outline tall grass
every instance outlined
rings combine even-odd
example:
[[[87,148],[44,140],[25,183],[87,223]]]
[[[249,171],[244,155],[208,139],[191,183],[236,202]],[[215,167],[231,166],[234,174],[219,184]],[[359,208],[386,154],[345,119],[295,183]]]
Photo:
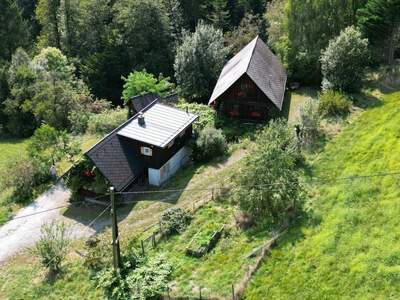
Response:
[[[400,299],[400,176],[382,176],[328,184],[317,183],[312,192],[310,219],[299,228],[293,229],[262,267],[246,292],[246,299]],[[362,114],[357,120],[342,131],[311,164],[311,168],[316,176],[343,177],[381,172],[392,172],[400,170],[399,154],[400,150],[400,92],[384,96],[383,102]]]

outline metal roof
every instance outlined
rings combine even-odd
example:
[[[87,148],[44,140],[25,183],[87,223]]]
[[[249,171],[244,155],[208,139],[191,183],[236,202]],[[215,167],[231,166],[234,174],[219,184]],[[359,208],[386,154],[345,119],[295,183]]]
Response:
[[[197,119],[197,115],[164,105],[162,104],[156,103],[151,106],[142,112],[145,121],[145,125],[140,125],[137,117],[130,120],[131,121],[118,131],[118,135],[159,147],[164,148],[177,136]]]
[[[211,104],[235,83],[242,75],[247,74],[266,96],[281,110],[284,96],[287,77],[286,73],[282,65],[276,56],[271,51],[265,43],[257,36],[228,62],[224,67],[220,75],[209,102]]]

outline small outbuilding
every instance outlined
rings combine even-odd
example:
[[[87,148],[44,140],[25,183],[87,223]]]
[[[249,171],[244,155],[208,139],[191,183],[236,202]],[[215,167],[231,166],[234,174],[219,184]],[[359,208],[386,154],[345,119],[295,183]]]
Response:
[[[86,153],[101,173],[117,191],[123,191],[128,189],[138,182],[145,182],[151,185],[159,186],[178,170],[189,158],[189,151],[186,146],[187,142],[192,136],[192,124],[198,117],[194,114],[159,103],[157,99],[140,109],[134,116],[113,131]]]
[[[279,115],[282,109],[285,93],[287,75],[283,66],[279,60],[262,40],[257,36],[225,65],[220,75],[208,104],[213,107],[220,113],[229,117],[238,119],[264,121]]]

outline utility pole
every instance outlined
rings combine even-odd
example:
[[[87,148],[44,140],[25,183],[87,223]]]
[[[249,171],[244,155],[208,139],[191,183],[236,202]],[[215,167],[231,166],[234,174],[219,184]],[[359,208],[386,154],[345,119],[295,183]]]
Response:
[[[121,265],[120,260],[121,262],[120,249],[118,231],[118,225],[116,212],[115,201],[114,188],[113,185],[110,189],[111,209],[110,214],[111,212],[112,230],[112,237],[113,257],[113,261],[114,269],[117,273]]]

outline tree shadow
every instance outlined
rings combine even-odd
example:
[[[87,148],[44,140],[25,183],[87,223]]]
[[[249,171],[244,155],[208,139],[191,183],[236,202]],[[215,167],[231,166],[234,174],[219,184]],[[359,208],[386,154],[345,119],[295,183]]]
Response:
[[[370,94],[366,94],[365,92],[359,92],[361,93],[351,95],[353,100],[353,104],[354,106],[362,109],[366,109],[378,107],[382,106],[383,104],[382,100]]]

